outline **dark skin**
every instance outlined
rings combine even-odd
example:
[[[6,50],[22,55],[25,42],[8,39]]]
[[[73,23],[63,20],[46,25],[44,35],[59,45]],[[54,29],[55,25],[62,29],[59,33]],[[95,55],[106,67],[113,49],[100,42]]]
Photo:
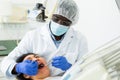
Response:
[[[53,14],[52,19],[53,21],[61,25],[63,25],[67,27],[71,27],[70,26],[72,23],[70,20],[62,16],[57,14]],[[60,36],[55,36],[54,34],[55,39],[59,41],[60,39],[61,41],[61,39],[64,34]],[[15,71],[15,66],[13,70],[12,69],[12,74],[17,74],[16,69]]]
[[[53,14],[52,16],[52,20],[57,23],[61,25],[63,25],[67,27],[71,27],[70,26],[72,23],[70,20],[62,16],[57,14]],[[58,36],[54,35],[55,39],[59,41],[60,39],[61,41],[61,39],[64,34],[60,36]]]

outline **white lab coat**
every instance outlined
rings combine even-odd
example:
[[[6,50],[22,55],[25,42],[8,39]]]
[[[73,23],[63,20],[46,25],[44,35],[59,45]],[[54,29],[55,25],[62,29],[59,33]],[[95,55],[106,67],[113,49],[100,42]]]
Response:
[[[68,61],[69,63],[73,64],[78,60],[80,59],[82,55],[86,53],[88,50],[86,39],[82,34],[76,31],[71,27],[66,34],[63,40],[57,49],[49,33],[48,27],[49,28],[48,24],[44,26],[39,28],[39,29],[34,30],[27,33],[17,47],[2,61],[1,67],[1,71],[8,77],[12,77],[13,75],[12,76],[11,72],[13,68],[16,63],[15,60],[21,55],[25,53],[30,53],[30,52],[39,54],[41,56],[45,58],[47,62],[52,58],[56,56],[60,56],[64,55]],[[60,76],[64,74],[64,71],[61,70],[51,66],[51,64],[50,63],[49,67],[51,71],[51,76]]]

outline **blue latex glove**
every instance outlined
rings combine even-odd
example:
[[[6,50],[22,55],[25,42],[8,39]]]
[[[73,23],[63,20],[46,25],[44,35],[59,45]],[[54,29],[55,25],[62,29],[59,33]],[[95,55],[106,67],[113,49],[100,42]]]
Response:
[[[27,60],[24,61],[15,65],[17,66],[15,68],[17,73],[20,74],[21,73],[32,76],[37,74],[38,70],[38,65],[37,61]]]
[[[59,57],[56,57],[52,59],[53,61],[52,62],[52,66],[57,67],[55,68],[59,68],[65,71],[69,69],[72,65],[73,64],[71,64],[67,61],[65,57],[61,56],[57,56]]]

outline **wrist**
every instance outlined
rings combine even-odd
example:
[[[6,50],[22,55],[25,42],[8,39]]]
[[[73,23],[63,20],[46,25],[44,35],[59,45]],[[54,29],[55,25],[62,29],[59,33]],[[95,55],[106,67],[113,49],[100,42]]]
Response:
[[[67,70],[73,65],[69,63],[68,62],[68,66]]]
[[[65,67],[61,70],[66,71],[72,66],[72,64],[68,63],[67,63]]]
[[[12,72],[13,75],[17,75],[18,74],[16,70],[16,65],[15,65],[12,71]]]

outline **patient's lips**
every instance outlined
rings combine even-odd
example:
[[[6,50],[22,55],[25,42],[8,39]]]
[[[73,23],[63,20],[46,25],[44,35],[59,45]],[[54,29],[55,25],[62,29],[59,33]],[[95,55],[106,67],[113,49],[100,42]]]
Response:
[[[38,65],[38,69],[40,69],[44,67],[44,64],[42,63]]]

